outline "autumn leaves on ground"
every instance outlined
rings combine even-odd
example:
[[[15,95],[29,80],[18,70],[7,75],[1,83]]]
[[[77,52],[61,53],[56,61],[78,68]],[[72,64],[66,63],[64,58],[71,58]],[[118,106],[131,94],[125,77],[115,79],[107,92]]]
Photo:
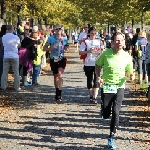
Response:
[[[0,114],[1,116],[4,112],[7,113],[7,111],[14,109],[19,109],[17,108],[21,109],[25,106],[26,107],[30,107],[30,101],[23,96],[25,95],[22,95],[17,92],[13,89],[13,74],[9,74],[8,77],[8,87],[6,91],[5,91],[1,89],[0,90]],[[47,73],[50,69],[50,67],[48,63],[47,64],[47,65],[44,69],[43,67],[43,72],[42,76],[47,75]],[[21,88],[23,90],[25,89],[22,85]]]
[[[130,96],[133,100],[130,102],[132,103],[129,107],[129,108],[132,112],[133,116],[131,117],[135,117],[135,121],[137,125],[138,128],[139,126],[139,128],[148,132],[150,131],[150,99],[149,101],[146,97],[146,91],[145,89],[141,89],[140,86],[137,85],[133,83],[130,88],[131,88],[130,91]],[[143,144],[150,144],[150,140],[143,140],[141,141],[145,143]],[[134,138],[141,139],[141,136],[140,138],[138,134],[137,137]],[[144,137],[147,138],[149,137]]]
[[[150,99],[149,102],[145,96],[145,91],[140,89],[140,87],[139,86],[135,84],[131,84],[129,95],[131,98],[131,104],[129,104],[129,108],[131,112],[132,110],[131,117],[134,117],[134,122],[136,122],[137,127],[148,132],[150,131]],[[13,75],[9,74],[8,88],[6,91],[0,90],[0,114],[1,118],[4,118],[5,114],[9,113],[9,110],[23,111],[24,107],[32,108],[36,108],[36,103],[35,103],[31,105],[31,103],[32,103],[30,99],[26,98],[24,94],[20,94],[20,92],[16,92],[13,88]],[[49,72],[50,68],[48,62],[47,65],[45,68],[43,68],[44,73],[43,76],[47,76],[47,72]],[[143,144],[149,144],[150,141],[147,140],[143,140],[141,141],[145,143]],[[135,138],[139,139],[137,138],[139,138],[137,133],[137,137],[135,134]],[[23,89],[24,91],[24,87],[20,87]],[[32,93],[35,91],[29,91]],[[147,137],[144,138],[147,139]]]

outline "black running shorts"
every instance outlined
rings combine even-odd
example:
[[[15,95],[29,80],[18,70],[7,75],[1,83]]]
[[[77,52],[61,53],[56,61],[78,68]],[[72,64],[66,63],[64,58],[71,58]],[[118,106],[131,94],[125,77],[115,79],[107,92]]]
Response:
[[[62,58],[60,61],[56,62],[54,62],[54,59],[50,59],[50,65],[51,69],[53,72],[53,74],[58,74],[58,68],[62,68],[65,69],[67,60],[66,58]]]

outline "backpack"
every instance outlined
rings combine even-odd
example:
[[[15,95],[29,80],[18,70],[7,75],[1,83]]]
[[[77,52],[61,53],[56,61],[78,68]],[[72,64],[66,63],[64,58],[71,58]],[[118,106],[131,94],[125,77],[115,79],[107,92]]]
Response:
[[[138,58],[141,58],[143,54],[144,57],[146,52],[146,47],[148,43],[147,39],[145,38],[140,38],[139,41],[138,56]],[[143,46],[142,47],[142,45],[143,45]]]
[[[87,55],[88,54],[86,54],[84,55],[80,55],[80,59],[86,60],[85,59]],[[85,41],[86,39],[83,41],[85,45],[86,46],[85,51],[87,51],[87,45]]]
[[[32,61],[35,60],[37,60],[37,55],[38,57],[37,51],[37,47],[33,45],[29,48],[30,52],[30,57]]]

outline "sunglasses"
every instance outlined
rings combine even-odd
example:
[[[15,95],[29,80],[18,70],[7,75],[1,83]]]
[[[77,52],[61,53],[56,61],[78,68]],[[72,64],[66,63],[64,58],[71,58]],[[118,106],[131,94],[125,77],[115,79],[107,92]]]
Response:
[[[61,30],[61,28],[57,28],[54,30]]]
[[[28,30],[30,29],[26,29],[24,30]]]
[[[83,28],[87,28],[89,27],[85,27]]]

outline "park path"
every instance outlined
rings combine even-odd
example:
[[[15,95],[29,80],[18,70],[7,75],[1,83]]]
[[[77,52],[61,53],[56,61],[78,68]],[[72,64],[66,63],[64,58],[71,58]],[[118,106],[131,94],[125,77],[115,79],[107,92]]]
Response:
[[[99,116],[100,106],[100,96],[98,99],[99,105],[93,105],[89,104],[89,99],[86,87],[86,79],[83,70],[83,66],[77,52],[74,52],[74,48],[71,48],[71,52],[67,54],[68,56],[68,61],[65,73],[64,74],[64,83],[63,96],[64,104],[59,104],[55,103],[54,98],[55,90],[53,84],[53,77],[51,71],[46,70],[45,75],[39,77],[40,86],[36,87],[28,87],[19,92],[15,92],[14,90],[10,89],[5,92],[0,91],[1,92],[0,101],[0,149],[5,150],[103,150],[107,150],[107,140],[109,132],[109,124],[110,120],[104,120]],[[144,125],[140,123],[141,117],[145,118],[145,113],[141,110],[137,111],[137,107],[136,103],[137,101],[136,97],[132,97],[129,91],[130,83],[126,84],[127,88],[125,92],[125,97],[120,115],[120,125],[116,137],[117,150],[146,150],[150,149],[149,141],[150,139],[150,131],[148,128],[150,121],[148,115],[146,122],[145,120]],[[141,101],[141,106],[143,106],[145,102]],[[139,119],[139,114],[141,115]]]

